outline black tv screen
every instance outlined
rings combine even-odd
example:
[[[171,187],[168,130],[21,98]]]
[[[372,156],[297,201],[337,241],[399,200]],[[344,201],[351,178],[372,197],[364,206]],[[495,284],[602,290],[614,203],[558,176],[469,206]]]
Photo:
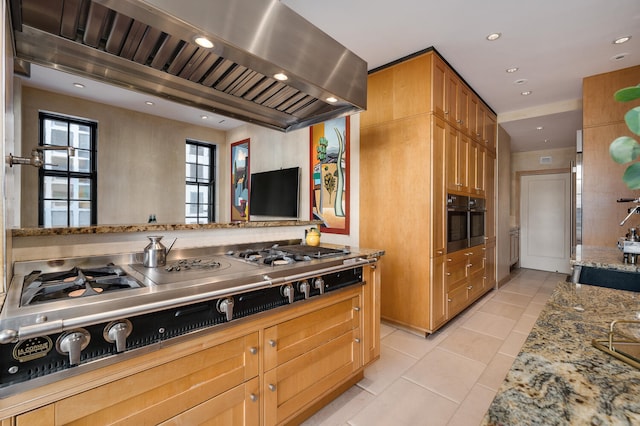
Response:
[[[249,211],[250,215],[263,216],[272,216],[292,218],[298,218],[299,182],[299,167],[290,168],[263,172],[251,174],[250,188]]]

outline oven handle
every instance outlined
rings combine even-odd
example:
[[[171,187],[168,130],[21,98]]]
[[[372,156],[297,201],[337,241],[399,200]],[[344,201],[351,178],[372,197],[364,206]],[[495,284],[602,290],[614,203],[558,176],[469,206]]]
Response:
[[[124,318],[151,313],[163,309],[178,307],[198,302],[244,293],[249,291],[268,287],[332,272],[340,271],[367,264],[375,263],[378,258],[359,258],[345,260],[342,265],[315,270],[295,275],[273,279],[267,275],[262,276],[264,280],[235,287],[231,293],[229,289],[213,291],[191,295],[179,298],[150,303],[142,306],[135,306],[72,318],[67,320],[58,320],[19,327],[18,331],[12,330],[0,330],[0,343],[8,343],[19,340],[47,335],[54,333],[60,333],[64,331]]]

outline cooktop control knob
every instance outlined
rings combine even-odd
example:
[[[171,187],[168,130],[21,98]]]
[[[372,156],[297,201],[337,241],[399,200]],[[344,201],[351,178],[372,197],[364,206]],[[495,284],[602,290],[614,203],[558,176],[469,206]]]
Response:
[[[59,336],[56,342],[56,349],[60,354],[69,356],[69,364],[72,366],[80,364],[81,351],[87,347],[90,341],[90,333],[84,329],[80,328],[75,330],[69,331],[64,333]]]
[[[319,290],[321,294],[324,294],[324,289],[325,291],[324,284],[324,280],[320,277],[319,277],[314,280],[314,288]]]
[[[223,313],[226,314],[226,320],[231,321],[233,317],[233,311],[234,301],[232,297],[223,299],[219,299],[217,302],[216,307],[219,313]]]
[[[281,287],[280,290],[282,296],[288,298],[288,303],[290,304],[294,302],[295,292],[293,286],[290,284],[286,284]]]
[[[298,282],[298,291],[304,294],[306,300],[310,297],[310,286],[307,280],[302,281]]]
[[[116,350],[118,353],[126,351],[126,341],[127,337],[131,334],[133,327],[130,321],[126,319],[111,322],[105,326],[103,333],[103,337],[107,342],[116,344]]]

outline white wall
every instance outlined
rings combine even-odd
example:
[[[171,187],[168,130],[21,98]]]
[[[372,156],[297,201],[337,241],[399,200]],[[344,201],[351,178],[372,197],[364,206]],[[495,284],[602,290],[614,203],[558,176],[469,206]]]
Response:
[[[224,155],[226,162],[221,168],[225,177],[222,181],[221,196],[230,199],[230,144],[250,138],[250,172],[253,173],[275,169],[297,166],[301,167],[301,192],[300,197],[299,220],[310,220],[310,129],[306,128],[286,133],[268,129],[254,125],[248,124],[227,132],[227,146]],[[356,247],[359,245],[359,204],[360,124],[359,113],[350,117],[350,186],[349,190],[350,198],[350,235],[322,233],[321,242],[345,245]],[[230,217],[230,211],[222,212],[221,221],[228,221]]]

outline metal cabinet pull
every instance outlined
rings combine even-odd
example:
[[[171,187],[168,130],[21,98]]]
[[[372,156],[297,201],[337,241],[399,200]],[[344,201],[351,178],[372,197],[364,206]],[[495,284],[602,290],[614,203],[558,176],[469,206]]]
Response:
[[[270,391],[275,392],[277,389],[276,385],[274,384],[269,384],[268,387]]]
[[[276,347],[277,343],[275,340],[271,339],[270,338],[269,342],[268,342],[271,347]]]
[[[254,355],[256,355],[258,353],[258,349],[255,347],[251,347],[249,350],[250,353]]]
[[[249,397],[252,402],[257,402],[258,400],[258,396],[253,393],[251,393]]]
[[[353,309],[356,311],[360,311],[360,307],[354,307]]]
[[[353,340],[357,343],[360,343],[361,341],[361,339],[360,338],[356,338]]]

